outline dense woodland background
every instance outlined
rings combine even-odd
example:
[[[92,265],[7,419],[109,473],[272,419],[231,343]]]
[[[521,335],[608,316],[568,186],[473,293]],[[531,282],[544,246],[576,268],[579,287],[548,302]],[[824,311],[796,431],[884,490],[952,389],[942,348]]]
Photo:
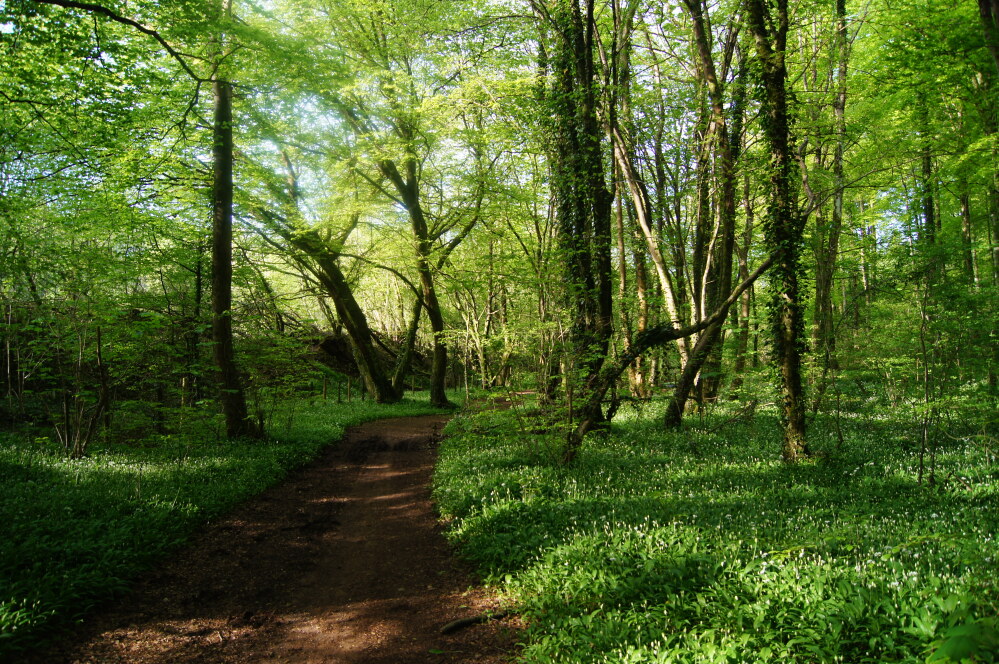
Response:
[[[252,434],[267,395],[354,375],[378,401],[396,401],[407,386],[431,386],[440,405],[445,385],[514,386],[584,403],[602,366],[639,348],[614,394],[643,399],[666,393],[673,402],[668,424],[678,425],[685,406],[726,398],[769,400],[760,368],[776,365],[793,446],[804,447],[806,413],[874,398],[937,424],[942,415],[985,422],[994,413],[999,196],[996,165],[996,16],[988,2],[844,3],[556,2],[134,3],[120,6],[50,0],[6,3],[3,25],[2,258],[4,422],[51,422],[64,445],[80,454],[94,436],[128,436],[146,418],[162,428],[209,410],[222,385],[231,434]],[[649,339],[649,331],[700,324],[771,253],[777,264],[742,294],[723,320],[679,339]]]
[[[399,400],[409,390],[428,390],[432,406],[481,389],[534,392],[562,465],[574,462],[592,432],[626,407],[662,430],[724,412],[723,424],[772,410],[773,454],[794,463],[841,450],[847,423],[894,417],[904,424],[918,485],[940,483],[936,450],[960,437],[995,453],[999,391],[999,9],[994,0],[337,0],[243,0],[91,3],[68,0],[7,0],[0,4],[0,290],[3,389],[0,425],[14,439],[82,458],[95,446],[141,446],[154,437],[261,438],[291,398]]]

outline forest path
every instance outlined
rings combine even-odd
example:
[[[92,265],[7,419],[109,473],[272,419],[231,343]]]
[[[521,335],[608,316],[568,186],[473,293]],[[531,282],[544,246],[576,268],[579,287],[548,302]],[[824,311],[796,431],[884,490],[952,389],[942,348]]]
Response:
[[[375,421],[348,430],[343,442],[330,448],[319,459],[208,527],[165,565],[146,576],[122,603],[98,614],[62,649],[47,654],[44,661],[101,664],[257,663],[306,664],[370,663],[375,664],[505,662],[512,655],[517,629],[512,621],[488,621],[446,636],[439,631],[447,622],[497,608],[495,599],[471,585],[468,569],[453,558],[434,514],[429,488],[437,441],[448,416],[436,415]]]

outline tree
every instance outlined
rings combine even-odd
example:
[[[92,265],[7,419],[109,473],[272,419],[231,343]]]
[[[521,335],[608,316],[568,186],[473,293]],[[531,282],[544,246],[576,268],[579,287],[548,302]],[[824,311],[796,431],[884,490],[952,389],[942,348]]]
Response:
[[[274,181],[269,173],[260,173],[261,179],[268,183],[269,201],[252,200],[248,201],[251,212],[261,223],[261,231],[267,241],[301,269],[314,277],[333,302],[339,321],[346,331],[354,360],[362,381],[369,394],[379,403],[391,403],[399,400],[403,393],[393,381],[375,350],[374,337],[367,318],[340,264],[341,257],[349,237],[358,226],[360,212],[351,213],[340,228],[314,228],[307,224],[300,208],[301,190],[296,172],[286,151],[283,155],[287,173],[287,188]],[[267,206],[270,201],[276,201],[279,212]],[[413,343],[410,338],[407,348]]]
[[[231,320],[232,242],[232,132],[231,83],[218,73],[224,58],[222,53],[223,37],[214,44],[214,70],[209,80],[197,74],[184,56],[157,31],[101,5],[71,0],[33,0],[36,2],[85,11],[130,27],[153,38],[180,66],[197,86],[210,81],[212,85],[214,104],[212,131],[213,144],[212,213],[213,226],[212,241],[212,295],[214,356],[219,376],[219,398],[225,418],[227,432],[230,437],[258,437],[260,433],[248,417],[242,383],[234,357]],[[219,23],[222,29],[231,12],[228,0],[223,0],[219,14],[223,18]]]
[[[599,418],[599,404],[588,398],[606,357],[612,332],[611,208],[612,196],[606,185],[603,161],[603,133],[598,117],[599,83],[595,61],[597,32],[593,0],[554,0],[548,3],[533,2],[534,9],[551,34],[549,70],[549,88],[544,91],[551,114],[549,155],[552,171],[553,189],[560,250],[565,267],[566,286],[572,319],[571,336],[573,373],[579,374],[567,376],[586,405],[579,415],[581,419]],[[571,440],[563,455],[566,462],[572,461],[579,444]]]
[[[806,439],[805,409],[801,369],[804,326],[803,296],[800,287],[800,257],[802,242],[803,220],[797,206],[795,157],[787,80],[786,54],[789,17],[787,0],[777,0],[775,16],[763,0],[746,0],[747,25],[754,39],[760,71],[763,134],[770,149],[770,198],[765,228],[768,248],[778,256],[772,273],[773,295],[770,303],[771,331],[782,401],[783,458],[792,463],[809,454]]]
[[[979,14],[986,44],[992,56],[996,66],[997,72],[999,72],[999,3],[995,0],[978,0]]]
[[[375,3],[353,2],[322,8],[302,3],[291,22],[303,42],[308,43],[319,63],[296,63],[304,83],[298,83],[337,118],[336,125],[350,129],[352,153],[343,156],[355,174],[366,180],[391,208],[402,212],[409,227],[414,269],[420,288],[421,307],[432,333],[431,402],[441,406],[449,406],[445,390],[448,367],[446,320],[437,285],[438,268],[476,225],[481,188],[473,181],[469,189],[451,186],[464,183],[456,175],[463,166],[478,170],[477,162],[484,157],[471,146],[476,130],[456,125],[448,106],[453,96],[459,95],[471,63],[486,62],[493,35],[483,28],[484,41],[451,38],[461,18],[476,19],[479,9],[475,3],[443,3],[424,0],[395,0]]]
[[[694,262],[696,276],[701,277],[693,290],[698,307],[693,320],[700,321],[716,308],[730,292],[732,284],[732,262],[735,240],[737,189],[736,161],[738,156],[744,101],[741,95],[736,95],[732,103],[733,129],[729,125],[724,94],[724,81],[735,49],[739,26],[732,26],[723,49],[724,64],[721,74],[717,73],[709,41],[710,25],[706,19],[705,4],[700,0],[685,0],[684,4],[690,16],[695,48],[699,64],[698,72],[707,91],[710,110],[705,143],[713,148],[718,196],[718,224],[714,232],[701,231],[698,235],[699,259]],[[679,427],[690,390],[711,354],[719,349],[724,318],[698,335],[678,380],[665,417],[667,427]],[[711,380],[710,393],[717,392],[717,380]],[[706,173],[710,162],[705,157],[701,167]],[[736,92],[744,90],[741,81],[736,81]],[[710,216],[704,211],[702,217]]]
[[[630,349],[619,356],[615,362],[605,365],[600,374],[592,383],[592,388],[581,411],[586,414],[599,413],[600,404],[607,392],[620,376],[637,357],[652,349],[698,333],[716,324],[727,316],[730,307],[754,282],[774,264],[776,256],[771,256],[733,290],[714,312],[698,323],[681,328],[677,328],[669,323],[652,326],[643,333],[637,336]],[[580,418],[578,425],[568,435],[569,444],[567,449],[578,450],[586,434],[590,432],[598,422],[597,418],[592,416]],[[574,457],[569,457],[565,462],[571,462]]]
[[[222,73],[226,45],[224,30],[231,17],[231,0],[222,0],[220,11],[223,34],[219,37],[215,52],[211,79],[214,108],[212,127],[213,148],[212,203],[212,319],[213,353],[219,376],[221,403],[226,422],[226,430],[229,437],[260,437],[262,433],[249,418],[241,379],[235,359],[232,328],[232,228],[233,206],[233,135],[232,84]]]

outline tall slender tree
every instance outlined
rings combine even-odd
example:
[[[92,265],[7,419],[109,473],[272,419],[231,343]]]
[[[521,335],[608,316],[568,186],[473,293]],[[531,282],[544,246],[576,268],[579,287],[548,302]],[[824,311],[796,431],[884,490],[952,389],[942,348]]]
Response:
[[[707,94],[708,101],[707,124],[701,169],[706,183],[710,165],[714,165],[718,204],[718,223],[712,231],[700,233],[696,246],[701,247],[702,259],[694,262],[698,288],[693,289],[699,305],[693,319],[699,321],[712,313],[728,295],[732,287],[732,262],[734,250],[737,198],[736,167],[743,100],[736,95],[730,112],[726,110],[725,77],[730,66],[739,32],[739,25],[732,26],[722,50],[723,64],[719,74],[712,51],[710,27],[705,4],[702,0],[684,0],[684,5],[690,17],[699,76]],[[720,350],[724,318],[698,335],[693,348],[682,369],[666,411],[665,422],[668,427],[679,426],[689,394],[712,353]],[[706,392],[715,393],[718,379],[705,380],[702,376],[702,385],[712,385]],[[702,217],[709,217],[711,207],[705,194]],[[729,121],[730,113],[736,115],[734,133]]]
[[[233,208],[233,135],[232,86],[224,72],[227,44],[226,30],[232,19],[231,0],[222,0],[219,13],[219,36],[213,50],[211,82],[214,107],[212,129],[213,148],[212,203],[212,324],[213,354],[219,378],[219,397],[226,423],[227,434],[231,437],[259,437],[262,433],[249,418],[242,380],[235,357],[232,327],[232,230]]]
[[[612,293],[611,234],[612,196],[605,179],[603,144],[604,132],[598,117],[599,79],[596,64],[597,27],[594,18],[595,0],[535,0],[532,5],[552,35],[550,61],[550,87],[545,91],[547,106],[551,113],[551,135],[549,150],[560,245],[565,267],[567,293],[573,318],[571,331],[572,363],[578,376],[569,376],[585,406],[579,418],[599,418],[600,405],[587,398],[606,358],[612,333]],[[578,442],[571,439],[564,453],[565,462],[572,461],[578,450]]]
[[[804,343],[804,306],[801,285],[801,252],[803,240],[803,218],[798,208],[796,189],[797,176],[786,62],[789,15],[788,0],[776,0],[773,13],[765,0],[745,0],[747,25],[754,39],[760,71],[761,122],[770,153],[770,190],[767,216],[764,225],[767,243],[777,258],[771,274],[773,292],[770,304],[771,332],[782,403],[783,458],[793,463],[808,454],[802,374],[802,354]]]

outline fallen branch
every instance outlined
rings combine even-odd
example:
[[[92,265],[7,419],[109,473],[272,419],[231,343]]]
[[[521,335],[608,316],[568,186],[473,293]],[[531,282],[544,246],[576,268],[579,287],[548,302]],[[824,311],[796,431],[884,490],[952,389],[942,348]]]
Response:
[[[734,415],[718,425],[706,431],[705,434],[713,434],[731,423],[741,419],[752,420],[759,405],[755,399],[750,401]],[[774,405],[773,403],[767,403],[762,406],[769,406]]]
[[[500,620],[508,615],[506,611],[488,612],[474,616],[457,619],[448,623],[441,628],[440,633],[445,635],[453,633],[476,624],[484,623],[493,620]]]

